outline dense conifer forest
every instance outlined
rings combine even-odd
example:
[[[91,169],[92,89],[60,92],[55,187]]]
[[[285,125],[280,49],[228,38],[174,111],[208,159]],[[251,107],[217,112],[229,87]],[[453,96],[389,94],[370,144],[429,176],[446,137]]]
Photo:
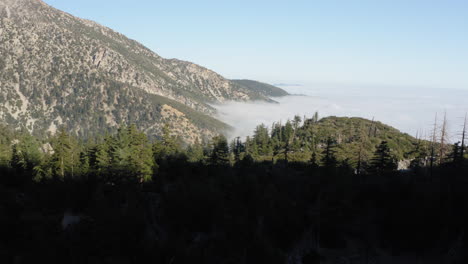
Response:
[[[35,138],[28,133],[0,126],[0,263],[142,263],[276,263],[465,263],[468,258],[468,240],[464,232],[468,227],[468,162],[464,131],[459,143],[451,145],[439,140],[429,141],[411,137],[381,123],[358,118],[319,118],[318,114],[311,118],[298,118],[271,126],[259,125],[251,137],[229,141],[222,134],[208,141],[186,145],[166,127],[162,136],[153,140],[133,125],[123,126],[115,133],[86,139],[73,136],[64,128],[49,138]],[[400,161],[406,161],[407,166],[398,169]]]

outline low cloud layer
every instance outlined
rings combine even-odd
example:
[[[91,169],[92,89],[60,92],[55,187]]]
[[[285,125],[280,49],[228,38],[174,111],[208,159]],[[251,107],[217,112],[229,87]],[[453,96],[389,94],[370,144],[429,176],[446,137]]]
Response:
[[[308,86],[284,87],[289,92],[295,94],[302,94],[302,96],[289,96],[275,99],[280,104],[273,104],[262,102],[232,102],[215,106],[219,112],[217,117],[234,127],[231,137],[252,135],[254,128],[259,124],[263,123],[269,126],[274,122],[290,120],[296,115],[311,117],[317,110],[321,117],[333,115],[337,116],[360,117],[377,120],[390,125],[404,132],[414,135],[419,131],[427,134],[431,131],[435,114],[438,113],[440,120],[446,111],[447,114],[451,141],[457,141],[462,128],[464,115],[468,110],[468,91],[461,90],[388,87],[329,86]]]

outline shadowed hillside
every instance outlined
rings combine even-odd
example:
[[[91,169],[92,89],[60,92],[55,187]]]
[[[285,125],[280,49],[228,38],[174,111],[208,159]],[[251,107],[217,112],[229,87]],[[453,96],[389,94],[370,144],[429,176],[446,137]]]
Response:
[[[405,135],[380,123],[357,118],[347,119],[331,117],[319,121],[314,118],[304,123],[306,128],[312,121],[327,143],[319,143],[320,158],[312,156],[309,160],[294,161],[289,158],[295,151],[287,148],[285,159],[267,160],[249,150],[249,145],[238,140],[230,145],[224,136],[214,137],[211,141],[182,147],[166,125],[161,139],[152,141],[134,126],[122,127],[115,133],[81,142],[63,130],[51,139],[39,139],[2,126],[0,132],[0,262],[5,263],[67,262],[92,263],[141,263],[149,260],[159,263],[338,263],[348,262],[373,263],[464,263],[468,258],[468,242],[465,236],[468,220],[467,169],[467,146],[458,144],[432,167],[415,162],[409,171],[398,171],[389,140],[396,140],[398,150],[405,151]],[[371,148],[352,149],[350,143],[356,133],[348,131],[350,127],[359,127],[361,123],[375,129],[370,133],[377,133],[368,143],[379,142]],[[364,150],[370,153],[368,163],[359,170],[347,159],[338,161],[339,148],[358,156]],[[415,144],[409,151],[421,153],[420,144]],[[292,125],[292,134],[305,128]],[[265,145],[257,145],[257,151],[264,149]],[[342,136],[339,143],[333,136]],[[369,129],[357,129],[358,134]],[[385,136],[378,140],[378,132]],[[289,131],[286,124],[281,130]]]

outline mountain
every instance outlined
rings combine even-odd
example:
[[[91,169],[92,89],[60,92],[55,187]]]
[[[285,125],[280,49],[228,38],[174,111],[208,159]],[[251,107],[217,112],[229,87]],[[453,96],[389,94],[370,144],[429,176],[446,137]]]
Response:
[[[64,126],[79,136],[84,137],[113,129],[123,123],[133,123],[150,135],[159,135],[165,122],[187,142],[193,142],[202,135],[212,136],[226,129],[227,125],[211,117],[216,111],[208,104],[234,100],[270,100],[267,95],[231,81],[208,69],[192,63],[175,59],[165,59],[137,42],[94,22],[78,18],[49,6],[40,0],[0,0],[0,121],[16,127],[25,127],[36,135],[53,134],[59,126]]]
[[[244,80],[231,80],[234,82],[245,87],[251,91],[254,92],[258,93],[261,95],[271,97],[278,97],[285,96],[289,95],[289,93],[282,89],[278,87],[268,84],[257,81],[242,79]]]

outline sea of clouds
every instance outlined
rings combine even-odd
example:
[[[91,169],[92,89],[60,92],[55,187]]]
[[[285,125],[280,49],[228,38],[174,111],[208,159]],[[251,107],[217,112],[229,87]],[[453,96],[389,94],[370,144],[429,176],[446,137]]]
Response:
[[[422,88],[346,85],[326,85],[310,84],[298,86],[284,86],[280,87],[294,95],[278,98],[272,98],[279,103],[275,104],[260,102],[231,102],[215,106],[218,110],[218,118],[235,128],[230,134],[231,138],[239,136],[244,137],[252,134],[256,126],[262,123],[269,126],[274,122],[285,121],[292,118],[296,115],[310,117],[317,111],[321,117],[332,116],[361,117],[369,119],[373,118],[414,136],[418,133],[428,138],[433,127],[436,112],[440,123],[446,112],[448,122],[449,138],[452,142],[458,141],[462,130],[465,115],[468,111],[468,90]]]

